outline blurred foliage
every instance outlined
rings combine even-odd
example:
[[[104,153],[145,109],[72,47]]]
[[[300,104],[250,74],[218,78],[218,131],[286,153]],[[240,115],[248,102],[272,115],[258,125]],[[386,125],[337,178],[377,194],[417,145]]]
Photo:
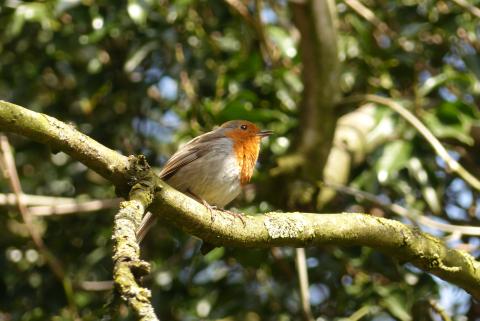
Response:
[[[118,1],[64,0],[36,2],[5,0],[0,8],[0,98],[67,121],[102,143],[125,154],[143,153],[153,165],[161,166],[178,145],[224,121],[243,117],[275,131],[276,135],[265,142],[254,182],[232,206],[249,213],[286,208],[286,201],[278,198],[278,187],[269,184],[269,170],[276,166],[276,159],[288,152],[298,122],[297,117],[302,88],[301,63],[297,54],[298,33],[293,26],[286,1],[263,1],[260,13],[266,37],[275,53],[269,58],[257,30],[225,2],[200,0],[140,0]],[[374,93],[409,102],[408,106],[468,169],[478,173],[480,137],[470,130],[479,124],[480,64],[479,18],[452,1],[414,0],[366,0],[362,3],[385,25],[373,25],[341,0],[337,2],[341,67],[342,96]],[[145,240],[143,255],[153,263],[153,273],[146,283],[152,288],[154,306],[162,320],[300,320],[302,315],[292,249],[255,250],[219,248],[203,258],[198,253],[198,241],[170,227],[157,226]],[[322,320],[341,319],[367,308],[367,320],[439,320],[422,303],[433,297],[457,320],[479,320],[480,308],[465,292],[368,248],[307,248],[312,310]],[[480,218],[478,191],[473,190],[462,180],[451,175],[422,137],[401,118],[379,106],[376,119],[379,125],[388,117],[396,128],[397,137],[369,154],[365,163],[354,169],[351,185],[389,201],[413,208],[444,222],[478,225]],[[76,312],[69,306],[63,288],[34,247],[16,210],[0,208],[0,224],[4,227],[0,243],[0,320],[72,320]],[[102,211],[97,213],[44,218],[35,222],[49,248],[61,260],[70,278],[76,283],[111,279],[110,236],[113,211]],[[112,187],[97,175],[62,153],[52,154],[48,147],[11,135],[24,192],[31,194],[97,199],[115,196]],[[110,293],[86,291],[76,287],[72,297],[81,320],[98,320]],[[389,211],[345,195],[338,195],[325,211],[363,211],[390,217]],[[450,246],[462,246],[478,257],[479,238],[464,236],[448,238]],[[248,12],[255,18],[256,3],[246,0]],[[131,319],[125,307],[119,309],[119,319]],[[9,192],[7,182],[1,180],[0,192]],[[448,237],[440,231],[425,229],[438,236]]]

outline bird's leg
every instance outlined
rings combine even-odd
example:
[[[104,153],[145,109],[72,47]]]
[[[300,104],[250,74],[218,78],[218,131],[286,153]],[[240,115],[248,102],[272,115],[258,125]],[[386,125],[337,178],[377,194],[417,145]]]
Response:
[[[246,226],[246,223],[243,217],[243,214],[241,213],[237,213],[229,210],[223,209],[218,209],[221,211],[228,214],[234,216],[232,217],[237,218],[243,223],[244,227]]]
[[[219,209],[215,206],[210,205],[207,201],[206,202],[203,198],[199,197],[189,189],[187,189],[187,193],[189,194],[195,199],[206,207],[209,212],[211,216],[211,221],[214,222],[215,218],[213,210]]]
[[[203,199],[201,199],[202,204],[205,206],[210,213],[211,217],[211,221],[214,222],[215,220],[215,218],[213,210],[218,210],[217,206],[211,205],[206,201]]]
[[[214,212],[212,211],[217,210],[226,213],[233,216],[234,218],[238,218],[242,222],[245,227],[247,225],[246,224],[242,214],[241,213],[237,213],[232,211],[220,208],[214,205],[210,205],[207,201],[200,197],[199,197],[194,193],[190,190],[188,188],[187,193],[189,194],[195,199],[203,204],[211,214],[211,219],[213,223],[215,220]]]

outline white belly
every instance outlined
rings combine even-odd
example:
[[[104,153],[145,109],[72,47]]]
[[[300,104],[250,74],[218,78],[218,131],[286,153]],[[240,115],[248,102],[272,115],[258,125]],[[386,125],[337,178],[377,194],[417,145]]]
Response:
[[[240,169],[233,152],[232,144],[227,138],[215,144],[208,153],[178,170],[174,175],[167,180],[168,184],[180,191],[185,193],[189,192],[211,204],[222,208],[238,196],[241,190],[240,179]]]

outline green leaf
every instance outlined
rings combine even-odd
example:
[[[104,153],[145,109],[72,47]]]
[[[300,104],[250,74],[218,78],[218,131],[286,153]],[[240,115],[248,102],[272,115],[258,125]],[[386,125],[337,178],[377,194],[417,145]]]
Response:
[[[453,138],[466,144],[471,145],[474,143],[473,139],[470,135],[471,126],[479,123],[478,119],[480,118],[477,111],[470,106],[459,101],[453,103],[445,102],[434,109],[432,111],[426,112],[422,118],[425,123],[437,138]]]
[[[400,169],[404,168],[411,155],[412,148],[412,144],[409,142],[401,140],[398,140],[393,142],[386,145],[381,156],[376,164],[377,178],[379,182],[383,184],[395,177],[397,173]]]

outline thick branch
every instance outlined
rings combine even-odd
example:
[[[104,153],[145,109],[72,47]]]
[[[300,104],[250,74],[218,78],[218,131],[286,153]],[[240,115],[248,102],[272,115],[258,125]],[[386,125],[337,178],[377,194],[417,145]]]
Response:
[[[67,124],[47,115],[35,112],[14,104],[0,100],[0,130],[7,132],[13,132],[27,137],[35,141],[49,145],[54,149],[63,151],[78,160],[110,181],[117,186],[125,184],[125,174],[128,164],[127,158],[92,139],[76,130],[73,126]]]
[[[336,125],[335,105],[340,95],[339,84],[339,75],[340,65],[338,57],[335,4],[330,0],[313,0],[302,2],[292,2],[291,6],[293,18],[296,26],[301,34],[300,47],[303,66],[302,73],[304,88],[300,112],[300,129],[298,147],[299,154],[305,157],[304,174],[307,178],[321,179],[324,166],[330,151]]]
[[[266,247],[287,245],[294,246],[307,246],[331,244],[338,245],[361,245],[376,248],[404,262],[410,262],[421,268],[465,289],[480,300],[480,263],[467,253],[447,248],[443,242],[434,237],[411,228],[397,221],[380,218],[362,214],[346,214],[268,213],[264,215],[245,216],[245,226],[241,221],[221,212],[215,212],[215,220],[211,221],[211,214],[203,205],[158,181],[155,186],[156,190],[155,199],[149,209],[163,220],[174,224],[186,232],[197,236],[213,244],[247,247]],[[93,163],[88,158],[92,149],[96,149],[101,157],[112,160],[117,159],[128,160],[123,156],[119,155],[89,138],[86,142],[84,136],[71,128],[72,133],[70,145],[58,143],[53,139],[55,146],[88,164]],[[6,128],[2,126],[2,130],[6,130],[22,134],[40,141],[50,141],[44,137],[56,136],[52,134],[52,126],[59,126],[59,120],[50,121],[56,125],[43,124],[45,132],[34,135],[29,131],[24,131],[26,121],[17,119]],[[112,180],[117,177],[117,181],[129,181],[131,173],[124,164],[112,172],[107,161],[95,162],[95,169],[102,173],[111,173]],[[9,115],[25,113],[25,109],[15,105],[2,103],[10,108],[10,112],[6,113],[4,108],[0,108],[0,126],[9,122],[4,119]],[[48,117],[28,110],[29,119],[39,119]],[[84,152],[80,147],[72,151],[71,144],[77,146],[81,144],[89,145]],[[129,238],[135,235],[133,230],[136,223],[129,227]],[[147,204],[146,200],[139,203]]]
[[[197,236],[210,243],[230,246],[249,247],[294,246],[300,247],[324,245],[329,244],[343,246],[360,245],[375,248],[404,262],[410,262],[420,268],[461,287],[478,299],[480,295],[480,263],[466,252],[450,249],[439,239],[396,221],[357,213],[327,214],[295,213],[268,213],[264,215],[244,216],[245,226],[241,221],[221,212],[215,212],[215,219],[212,223],[210,212],[201,204],[165,185],[156,195],[155,201],[149,209],[154,213],[158,213],[161,219],[173,224],[186,232]]]

